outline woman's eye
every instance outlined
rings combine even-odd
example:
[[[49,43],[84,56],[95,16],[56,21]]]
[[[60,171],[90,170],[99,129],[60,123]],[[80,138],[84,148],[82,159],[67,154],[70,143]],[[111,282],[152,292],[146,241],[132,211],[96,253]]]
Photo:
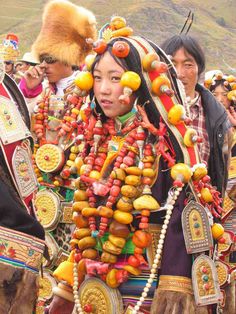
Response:
[[[94,75],[94,80],[96,80],[97,81],[101,79],[102,78],[98,75]]]
[[[111,80],[117,82],[119,82],[121,78],[117,76],[113,76],[112,78],[111,76]]]

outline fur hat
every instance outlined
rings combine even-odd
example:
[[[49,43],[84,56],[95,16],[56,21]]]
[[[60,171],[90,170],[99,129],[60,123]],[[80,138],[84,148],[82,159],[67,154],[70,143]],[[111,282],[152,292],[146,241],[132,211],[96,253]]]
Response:
[[[42,20],[42,28],[37,38],[32,47],[32,51],[35,57],[39,59],[40,55],[46,54],[50,55],[60,61],[72,65],[80,65],[83,61],[85,57],[90,51],[92,47],[86,41],[87,38],[91,38],[94,40],[96,37],[96,18],[92,12],[82,7],[77,6],[66,0],[54,0],[47,3],[44,9]]]

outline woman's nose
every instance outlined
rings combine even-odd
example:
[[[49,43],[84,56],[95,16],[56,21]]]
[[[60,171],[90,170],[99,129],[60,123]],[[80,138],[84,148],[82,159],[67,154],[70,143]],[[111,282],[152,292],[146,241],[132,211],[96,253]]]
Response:
[[[109,94],[110,92],[110,86],[108,81],[106,80],[102,80],[101,83],[100,88],[100,92],[104,94]]]

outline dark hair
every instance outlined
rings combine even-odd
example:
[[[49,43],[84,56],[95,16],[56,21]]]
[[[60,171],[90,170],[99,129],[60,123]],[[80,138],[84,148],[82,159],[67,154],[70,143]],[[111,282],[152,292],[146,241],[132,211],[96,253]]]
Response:
[[[229,83],[227,84],[224,83],[227,82],[225,79],[221,79],[219,80],[215,80],[213,84],[210,85],[209,89],[212,93],[216,88],[216,87],[221,86],[223,86],[226,90],[231,91],[232,89]]]
[[[124,38],[116,38],[108,43],[106,51],[108,51],[114,60],[125,70],[134,71],[140,76],[141,80],[141,85],[135,93],[136,97],[138,97],[138,102],[141,106],[148,102],[148,104],[145,108],[148,115],[149,119],[154,125],[158,125],[160,115],[153,101],[152,96],[143,75],[143,71],[139,53],[138,53],[136,48],[129,41]],[[130,52],[126,58],[117,58],[112,52],[112,47],[115,42],[120,40],[124,41],[129,44],[130,48]],[[160,57],[162,61],[163,60],[168,62],[167,58],[159,48],[153,43],[145,39],[152,47]],[[96,57],[91,70],[93,74],[96,65],[101,59],[103,57],[104,53],[100,55],[98,54]],[[103,113],[95,98],[96,108],[97,112],[103,115]],[[94,95],[92,90],[90,94],[91,100]],[[172,72],[173,77],[174,76]]]
[[[140,57],[139,53],[135,47],[130,40],[123,38],[115,38],[108,43],[106,51],[108,51],[112,57],[120,66],[126,70],[133,71],[139,75],[141,79],[141,84],[139,88],[135,93],[138,98],[138,105],[145,105],[145,111],[147,115],[150,122],[157,127],[159,127],[159,123],[161,116],[159,111],[154,101],[153,96],[148,85],[144,77],[141,57]],[[114,43],[119,40],[124,41],[128,43],[130,47],[130,52],[126,58],[117,58],[112,52],[112,47]],[[168,137],[172,139],[172,144],[177,156],[177,160],[184,160],[180,149],[179,148],[179,144],[176,140],[175,136],[172,133],[168,128]],[[168,58],[165,54],[157,45],[150,41],[144,38],[147,42],[159,56],[161,61],[168,63],[170,62]],[[171,69],[169,71],[169,79],[171,80],[173,89],[175,89],[177,99],[181,104],[181,99],[178,88],[176,80],[175,70]],[[96,64],[103,58],[104,53],[101,55],[97,54],[91,70],[93,74]],[[95,98],[96,108],[96,112],[101,114],[102,121],[106,120],[106,118]],[[93,90],[90,94],[91,99],[94,97]]]
[[[221,80],[215,80],[213,84],[210,85],[209,89],[211,92],[215,92],[213,91],[219,86],[220,86],[224,87],[226,91],[230,92],[232,89],[230,84],[229,83],[227,84],[224,83],[228,81],[224,79],[219,79]],[[230,105],[234,107],[234,101],[232,101],[234,100],[230,101]]]
[[[194,59],[196,62],[198,66],[198,74],[199,76],[204,72],[205,68],[205,56],[203,51],[201,47],[196,39],[188,35],[180,34],[182,35],[176,35],[172,37],[169,38],[162,43],[160,47],[164,50],[167,55],[169,55],[174,56],[177,51],[182,48],[188,52]]]

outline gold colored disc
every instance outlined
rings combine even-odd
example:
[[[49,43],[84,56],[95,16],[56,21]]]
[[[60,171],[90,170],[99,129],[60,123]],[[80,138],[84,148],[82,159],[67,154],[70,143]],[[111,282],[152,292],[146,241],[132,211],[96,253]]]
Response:
[[[222,286],[227,282],[228,276],[228,269],[226,265],[219,261],[216,261],[215,263],[217,271],[218,278],[219,282],[219,285]]]
[[[42,171],[47,173],[54,172],[58,170],[62,167],[64,159],[64,155],[62,150],[58,146],[51,144],[45,144],[40,147],[37,151],[36,156],[35,158],[37,167]]]
[[[93,314],[119,314],[123,313],[123,305],[121,295],[117,289],[113,289],[107,286],[104,282],[97,278],[90,278],[85,280],[82,284],[79,289],[79,295],[82,308],[86,305],[93,305]]]
[[[49,273],[44,270],[43,277],[40,277],[39,280],[39,294],[38,299],[48,300],[52,298],[53,294],[53,287],[57,286],[57,284],[55,280]]]
[[[58,221],[60,213],[60,202],[58,197],[54,192],[47,190],[43,190],[39,192],[38,192],[35,199],[34,205],[36,209],[35,213],[39,221],[45,229],[49,230],[53,230],[53,227],[55,227]]]

